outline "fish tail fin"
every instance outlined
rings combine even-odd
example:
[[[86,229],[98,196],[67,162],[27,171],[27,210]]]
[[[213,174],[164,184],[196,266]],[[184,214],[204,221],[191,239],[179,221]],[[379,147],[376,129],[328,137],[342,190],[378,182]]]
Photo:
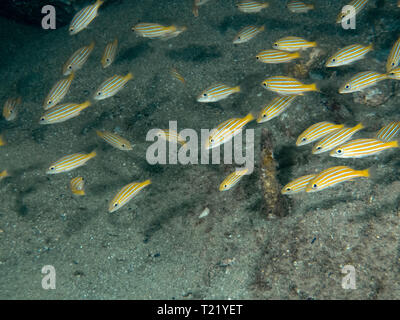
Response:
[[[91,158],[94,158],[97,154],[96,150],[93,150],[92,152],[87,155]]]
[[[315,42],[310,42],[310,46],[313,47],[317,47],[317,42],[313,41]]]
[[[362,176],[366,177],[370,177],[371,175],[371,169],[373,168],[369,168],[367,169],[358,171],[360,172],[358,173]]]
[[[102,131],[98,130],[96,130],[96,134],[100,137],[103,137],[104,133]]]
[[[75,72],[73,70],[68,77],[68,80],[72,81],[73,80],[75,76]]]
[[[364,127],[363,123],[361,122],[355,126],[354,129],[358,131],[359,130],[363,129]]]
[[[89,48],[88,46],[89,50],[92,50],[93,49],[95,45],[95,41],[92,41],[89,46]]]
[[[118,44],[118,38],[115,38],[113,42],[113,43],[116,47]]]
[[[392,141],[391,141],[387,143],[388,145],[389,146],[395,148],[399,147],[398,141],[396,140]]]
[[[148,179],[142,182],[143,187],[144,186],[149,185],[152,183],[151,179]]]
[[[300,58],[301,56],[299,52],[298,51],[291,54],[292,59],[293,58]]]
[[[177,31],[177,27],[174,25],[172,25],[167,28],[170,32],[174,32]]]
[[[240,92],[241,90],[240,86],[237,86],[233,88],[234,92]]]
[[[319,90],[316,85],[315,83],[311,84],[310,83],[309,87],[311,91],[318,91],[319,93]]]
[[[2,170],[4,171],[0,172],[0,177],[4,178],[10,176],[10,175],[7,170]]]
[[[22,100],[23,99],[19,96],[16,100],[17,105],[18,104],[21,104]]]
[[[314,8],[315,10],[315,6],[313,4],[309,4],[308,7],[308,8],[313,10]]]
[[[266,2],[262,4],[263,8],[268,8],[269,7],[269,3],[267,2]]]
[[[81,104],[80,103],[81,110],[85,109],[90,106],[91,106],[91,102],[88,100],[86,101]]]
[[[262,25],[259,29],[259,31],[264,31],[265,29],[265,25]]]
[[[85,194],[84,190],[72,190],[73,194],[81,196],[85,195]]]
[[[367,48],[369,51],[375,50],[374,49],[373,43],[372,43],[368,45]]]
[[[245,116],[243,120],[246,120],[246,122],[250,122],[250,121],[254,120],[254,115],[250,112],[249,114]]]
[[[97,0],[95,4],[98,8],[99,7],[106,1],[104,0]]]
[[[129,72],[124,78],[127,82],[128,81],[132,79],[133,79],[134,75],[133,77],[133,73]]]

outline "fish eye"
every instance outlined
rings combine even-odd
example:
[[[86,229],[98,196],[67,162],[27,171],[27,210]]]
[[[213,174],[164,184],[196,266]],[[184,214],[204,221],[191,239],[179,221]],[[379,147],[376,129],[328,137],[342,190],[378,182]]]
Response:
[[[125,144],[121,144],[121,145],[124,149],[125,145]]]
[[[69,30],[70,32],[74,31],[74,28],[72,27],[71,26]]]
[[[107,60],[105,61],[110,62],[110,59],[108,58],[105,59]]]
[[[317,184],[313,184],[313,187],[314,189],[317,188]]]
[[[286,191],[291,191],[291,188],[287,187],[289,188],[286,188]]]
[[[336,152],[336,153],[341,154],[343,150],[342,149],[338,149]]]
[[[267,87],[267,83],[263,83],[264,87]]]
[[[257,61],[259,58],[259,56],[256,56]]]
[[[316,150],[320,150],[321,148],[321,146],[318,146],[317,145]]]
[[[303,140],[303,142],[307,140],[304,136],[301,140],[302,142]]]
[[[336,62],[336,61],[335,57],[333,60],[332,58],[332,62]]]
[[[242,38],[240,36],[236,39],[240,40]]]
[[[52,104],[52,100],[50,100],[49,99],[48,104]]]
[[[395,63],[393,62],[390,64],[393,66],[395,66]]]
[[[273,46],[275,47],[278,47],[278,44],[276,43],[275,42]]]
[[[97,94],[99,96],[102,94],[100,90]]]
[[[267,115],[268,114],[263,114],[264,119]]]
[[[41,121],[45,121],[45,118],[43,117],[39,120]]]
[[[72,67],[71,64],[70,66],[69,64],[68,69],[70,69],[71,71]]]
[[[346,85],[345,88],[348,89],[351,87],[348,85]]]
[[[118,205],[118,203],[116,203],[115,202],[114,207],[117,207]]]
[[[51,168],[50,166],[50,170],[53,170],[54,172],[55,168],[53,165]]]
[[[207,93],[204,93],[203,96],[206,97],[207,97]]]
[[[225,188],[229,187],[225,184],[224,187]]]
[[[210,142],[213,143],[214,143],[214,139],[210,139]]]

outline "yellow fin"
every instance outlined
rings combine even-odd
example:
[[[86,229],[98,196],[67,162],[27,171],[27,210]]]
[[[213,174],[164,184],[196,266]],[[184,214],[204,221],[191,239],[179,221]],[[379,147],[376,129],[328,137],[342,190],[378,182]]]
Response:
[[[124,78],[127,82],[128,81],[132,79],[133,79],[134,76],[133,75],[130,71]]]

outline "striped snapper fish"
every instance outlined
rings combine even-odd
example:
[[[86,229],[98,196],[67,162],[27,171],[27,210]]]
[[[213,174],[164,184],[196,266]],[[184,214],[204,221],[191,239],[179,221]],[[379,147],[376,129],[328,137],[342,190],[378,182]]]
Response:
[[[245,1],[240,1],[240,2],[236,4],[236,6],[241,12],[248,13],[257,13],[266,8],[269,6],[269,3],[265,2],[260,2],[252,0],[243,0]]]
[[[101,61],[102,67],[105,68],[109,67],[113,62],[115,59],[117,51],[118,45],[118,39],[116,39],[112,42],[108,43],[103,54]]]
[[[301,55],[297,52],[291,53],[283,51],[271,49],[269,50],[264,50],[259,53],[256,57],[257,60],[262,62],[265,63],[274,64],[290,62],[295,59],[299,58],[300,56]]]
[[[130,142],[124,138],[114,133],[112,133],[108,131],[102,131],[96,130],[96,134],[112,146],[120,150],[124,151],[128,151],[133,150],[132,146]]]
[[[232,94],[238,92],[240,92],[240,86],[231,87],[224,84],[218,84],[211,86],[205,90],[197,97],[197,101],[200,102],[216,102],[226,98]]]
[[[58,105],[46,111],[44,115],[40,119],[39,124],[51,124],[63,122],[72,118],[76,117],[80,115],[81,111],[85,109],[91,105],[91,101],[87,101],[81,104],[73,103],[67,103]]]
[[[89,57],[94,48],[95,42],[92,42],[89,46],[85,46],[81,48],[74,52],[72,56],[67,60],[63,67],[63,75],[67,76],[68,75],[82,68],[82,67]]]
[[[372,71],[364,71],[366,72],[362,72],[358,73],[354,76],[339,89],[339,93],[343,94],[347,93],[351,93],[364,90],[365,89],[375,85],[379,82],[383,80],[388,79],[387,75]]]
[[[10,176],[7,170],[4,170],[0,172],[0,181],[9,176]]]
[[[291,104],[295,98],[297,96],[285,96],[283,97],[277,97],[273,99],[271,103],[267,104],[261,111],[257,119],[257,123],[262,123],[270,120],[278,116],[284,112]]]
[[[129,80],[133,79],[133,73],[129,73],[125,76],[116,75],[106,80],[100,85],[93,98],[96,100],[101,100],[112,97],[113,96],[119,92],[125,85]]]
[[[108,209],[109,213],[111,213],[119,209],[129,202],[129,201],[145,187],[151,184],[151,180],[149,179],[142,182],[134,182],[127,185],[122,188],[115,196],[111,201]]]
[[[288,9],[293,13],[305,13],[309,11],[310,10],[314,9],[314,5],[310,4],[306,4],[301,1],[295,0],[291,1],[287,4]]]
[[[70,171],[86,164],[86,162],[95,157],[97,152],[93,151],[92,152],[88,154],[82,153],[77,153],[65,156],[60,159],[52,164],[51,165],[48,169],[46,173],[49,174],[56,174]]]
[[[4,137],[4,134],[0,134],[0,146],[3,146],[7,144],[7,143]]]
[[[245,125],[254,119],[253,115],[250,113],[243,118],[233,118],[225,121],[212,130],[206,141],[205,146],[206,149],[211,149],[223,144],[229,141],[236,135],[240,133]]]
[[[358,44],[354,44],[345,47],[341,49],[328,59],[326,63],[326,67],[336,67],[350,64],[361,59],[365,57],[365,55],[373,49],[373,45],[365,46]]]
[[[319,122],[312,125],[299,135],[299,136],[296,142],[296,146],[300,146],[308,144],[314,142],[335,131],[339,129],[341,129],[345,126],[342,124],[339,125],[324,121],[323,122]]]
[[[227,176],[220,185],[219,187],[219,191],[225,191],[229,190],[234,186],[241,180],[243,176],[247,174],[248,170],[249,169],[245,168],[243,169],[237,170]]]
[[[399,65],[400,61],[400,36],[399,38],[395,43],[391,50],[387,60],[386,67],[386,71],[388,72],[390,71]]]
[[[264,25],[259,27],[251,25],[252,26],[247,26],[241,29],[235,37],[233,41],[234,44],[239,44],[247,42],[252,39],[261,32],[265,30],[265,26]]]
[[[359,122],[359,124],[355,126],[350,128],[346,127],[336,130],[327,135],[318,143],[313,147],[312,152],[314,154],[319,154],[324,152],[329,151],[338,146],[350,140],[353,135],[360,130],[364,128],[363,124]]]
[[[390,141],[399,133],[400,129],[400,121],[396,121],[398,122],[392,122],[387,125],[386,125],[379,130],[376,135],[376,139],[387,142],[388,141]]]
[[[183,76],[180,74],[176,68],[171,68],[170,73],[172,76],[173,77],[181,82],[185,84],[185,80]]]
[[[66,78],[58,81],[52,88],[44,101],[43,107],[45,110],[49,109],[54,106],[62,100],[68,92],[74,77],[74,72],[71,72],[69,76]]]
[[[387,77],[391,79],[400,80],[400,66],[398,67],[397,67],[391,70],[387,75]]]
[[[3,107],[3,117],[8,121],[12,121],[16,119],[18,112],[18,107],[22,102],[21,96],[16,98],[11,98],[7,99]]]
[[[131,28],[132,30],[142,37],[146,37],[152,39],[162,39],[166,40],[176,36],[182,32],[186,30],[186,27],[178,27],[174,25],[169,26],[165,26],[155,23],[140,23]]]
[[[70,184],[70,188],[73,194],[81,196],[85,195],[84,186],[84,178],[79,176],[72,179],[71,178]]]
[[[276,41],[273,45],[274,48],[280,50],[292,52],[302,50],[309,48],[318,46],[316,42],[310,42],[302,38],[293,36],[289,36],[280,39]]]
[[[156,135],[166,141],[173,143],[179,143],[183,148],[186,144],[186,141],[179,133],[174,130],[164,129],[159,129]]]
[[[354,7],[355,11],[355,15],[357,16],[357,15],[366,5],[368,1],[369,0],[353,0],[347,5]],[[350,18],[351,11],[349,10],[348,10],[344,12],[343,11],[342,9],[337,18],[336,23],[340,23],[345,20],[343,19],[345,18]]]
[[[318,91],[316,84],[304,84],[297,80],[296,79],[284,76],[275,76],[267,79],[262,82],[264,88],[282,95],[302,95],[306,92],[311,91]]]
[[[369,169],[363,170],[355,170],[349,167],[345,166],[335,166],[322,171],[313,178],[309,183],[306,188],[306,192],[315,192],[320,191],[329,187],[331,187],[343,182],[351,180],[358,177],[369,177],[370,175]]]
[[[316,177],[315,173],[310,175],[308,175],[302,176],[292,181],[284,186],[281,191],[282,194],[287,195],[293,194],[305,191],[307,186],[312,179]]]
[[[100,6],[104,3],[104,0],[95,0],[97,1],[93,4],[88,6],[80,10],[73,18],[69,27],[69,33],[70,35],[74,35],[78,33],[88,27],[88,26],[98,15],[98,10]]]
[[[356,139],[348,142],[335,148],[335,149],[330,152],[330,156],[341,158],[360,158],[372,155],[375,155],[387,149],[391,148],[395,148],[399,147],[397,141],[384,142],[376,139]]]

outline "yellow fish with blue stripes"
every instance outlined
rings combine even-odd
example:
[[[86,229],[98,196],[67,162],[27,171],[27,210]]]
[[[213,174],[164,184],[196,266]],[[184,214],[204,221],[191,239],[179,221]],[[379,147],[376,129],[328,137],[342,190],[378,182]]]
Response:
[[[114,61],[117,53],[118,43],[118,39],[114,39],[114,41],[107,44],[101,60],[102,67],[105,68],[109,67]]]
[[[265,26],[264,25],[259,27],[251,25],[252,26],[247,26],[241,29],[235,37],[233,41],[234,44],[239,44],[247,42],[252,39],[261,32],[265,30]]]
[[[185,84],[185,80],[183,76],[180,74],[176,68],[171,68],[170,73],[172,76],[173,77],[178,80],[184,84]]]
[[[389,54],[386,65],[386,71],[388,72],[392,70],[400,64],[400,36],[393,46]]]
[[[219,191],[225,191],[229,190],[237,184],[243,177],[243,176],[247,174],[248,170],[249,169],[245,168],[243,169],[235,170],[235,171],[227,176],[220,185],[219,187]]]
[[[364,90],[365,89],[375,85],[383,80],[388,79],[388,77],[386,74],[382,74],[374,71],[366,71],[358,73],[349,80],[339,89],[339,93],[343,94],[347,93],[351,93]]]
[[[11,98],[7,99],[4,105],[3,110],[3,117],[8,121],[12,121],[16,119],[18,112],[18,107],[21,103],[22,101],[21,97],[16,97],[18,98]]]
[[[326,63],[326,67],[336,67],[350,64],[363,58],[364,58],[367,53],[373,50],[373,45],[364,46],[359,44],[354,44],[345,47],[341,49],[328,59]]]
[[[291,61],[300,57],[300,55],[297,51],[292,53],[279,50],[271,49],[268,50],[264,50],[259,53],[256,57],[257,60],[264,63],[273,64],[284,63],[291,62]]]
[[[288,2],[287,7],[292,13],[306,13],[310,10],[312,10],[314,9],[314,5],[310,4],[305,4],[304,2],[297,0],[293,0]]]
[[[225,143],[229,141],[236,135],[240,133],[245,125],[251,121],[254,120],[254,116],[250,113],[243,118],[232,118],[223,122],[211,131],[205,143],[205,148],[208,149],[214,148]]]
[[[92,42],[90,45],[82,47],[75,51],[71,57],[67,60],[63,66],[63,70],[62,71],[64,76],[70,75],[71,73],[76,71],[82,68],[82,67],[88,59],[95,45],[95,42]]]
[[[284,112],[292,103],[296,97],[297,96],[283,96],[281,97],[276,97],[268,104],[262,109],[256,121],[258,123],[262,123],[270,120],[278,116]]]
[[[197,97],[197,101],[200,102],[206,103],[207,102],[216,102],[224,99],[233,94],[241,91],[239,86],[231,87],[227,85],[219,83],[212,86],[211,86],[205,90]]]
[[[186,141],[177,131],[168,129],[159,129],[156,135],[166,141],[177,144],[178,143],[183,147],[187,146],[186,145]]]
[[[60,102],[65,97],[68,92],[71,85],[72,81],[74,78],[74,72],[71,72],[71,73],[67,78],[59,80],[52,88],[44,101],[43,108],[46,110],[51,108]]]
[[[350,181],[356,178],[361,177],[370,177],[370,173],[369,169],[363,170],[355,170],[349,167],[345,166],[335,166],[322,171],[313,178],[309,183],[306,188],[306,192],[315,192],[323,190],[327,188],[335,186],[346,181]]]
[[[125,76],[116,75],[104,81],[99,87],[95,93],[93,98],[96,100],[101,100],[112,97],[113,96],[123,89],[126,84],[129,80],[133,79],[133,73],[129,73]]]
[[[355,139],[337,147],[329,153],[331,156],[339,158],[362,158],[368,156],[375,155],[387,149],[391,148],[395,148],[399,147],[397,141],[384,142],[376,139]]]
[[[356,17],[362,9],[367,5],[368,1],[369,0],[353,0],[347,5],[354,8],[354,13]],[[340,12],[338,16],[337,15],[336,23],[341,23],[345,21],[350,18],[352,13],[350,10],[345,10],[343,13],[343,7]]]
[[[69,27],[69,31],[70,35],[74,35],[78,33],[88,27],[88,26],[98,15],[98,10],[100,6],[104,3],[104,0],[98,0],[93,4],[88,6],[80,10],[74,17],[71,22]]]
[[[396,122],[392,122],[387,125],[383,126],[377,133],[376,136],[375,134],[376,139],[387,142],[388,141],[390,141],[399,133],[400,129],[400,121],[394,121]]]
[[[167,40],[177,36],[188,28],[185,27],[180,27],[173,25],[169,26],[165,26],[160,24],[154,23],[140,23],[131,28],[133,31],[140,36],[152,39],[156,39]]]
[[[314,91],[318,91],[316,84],[302,84],[299,80],[292,78],[284,76],[275,76],[267,79],[262,82],[262,85],[264,88],[277,93],[281,95],[302,95],[306,92]]]
[[[316,176],[315,174],[312,174],[308,175],[302,176],[290,182],[283,187],[281,191],[282,194],[287,195],[293,194],[305,191],[307,186],[312,179]]]
[[[110,201],[108,210],[110,213],[114,212],[122,207],[128,203],[133,197],[139,193],[142,189],[151,184],[151,180],[149,179],[142,182],[134,182],[129,184],[125,186],[116,194],[114,198]]]
[[[316,47],[318,43],[314,42],[311,42],[299,37],[292,36],[288,36],[280,39],[274,42],[273,47],[275,49],[292,52],[302,50],[304,50],[308,48]]]
[[[338,146],[350,140],[353,135],[360,130],[364,128],[363,124],[361,122],[355,126],[350,128],[346,127],[336,130],[327,135],[321,140],[313,146],[312,153],[315,154],[319,154],[324,152],[329,151]]]
[[[102,131],[96,130],[97,135],[112,146],[120,150],[124,151],[128,151],[133,150],[131,143],[126,139],[114,133],[107,131]]]
[[[239,10],[240,11],[246,13],[257,13],[266,8],[268,8],[269,4],[270,3],[265,2],[261,2],[252,0],[243,0],[236,4],[236,6]]]
[[[300,134],[296,142],[296,146],[300,146],[308,144],[316,141],[335,131],[344,127],[344,125],[342,124],[335,124],[330,122],[324,121],[320,122],[319,122],[312,125]]]
[[[58,105],[46,111],[44,115],[40,118],[39,123],[44,125],[45,124],[51,124],[63,122],[72,118],[79,116],[82,111],[91,105],[91,101],[87,101],[81,104],[73,103],[67,103]]]
[[[79,176],[72,179],[71,178],[70,184],[70,188],[73,194],[81,196],[85,195],[84,186],[84,178]]]
[[[50,166],[46,172],[48,174],[56,174],[70,171],[86,164],[88,161],[96,156],[96,152],[92,150],[92,152],[87,154],[85,153],[77,153],[65,156],[50,165]]]

